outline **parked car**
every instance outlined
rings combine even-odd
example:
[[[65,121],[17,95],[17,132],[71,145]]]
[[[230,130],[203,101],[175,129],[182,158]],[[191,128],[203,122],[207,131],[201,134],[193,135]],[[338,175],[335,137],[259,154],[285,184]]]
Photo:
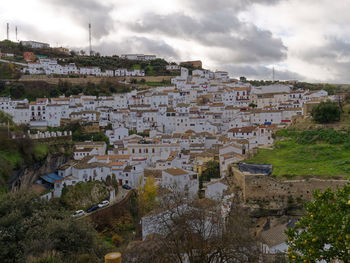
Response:
[[[95,205],[91,207],[87,210],[87,213],[90,213],[94,211],[99,209],[99,206]]]
[[[123,189],[130,190],[131,188],[129,185],[125,184],[122,186]]]
[[[109,205],[109,201],[105,200],[103,201],[99,204],[98,205],[99,208],[105,207]]]
[[[79,210],[75,211],[75,213],[71,216],[75,217],[79,217],[84,215],[86,213],[82,210]]]

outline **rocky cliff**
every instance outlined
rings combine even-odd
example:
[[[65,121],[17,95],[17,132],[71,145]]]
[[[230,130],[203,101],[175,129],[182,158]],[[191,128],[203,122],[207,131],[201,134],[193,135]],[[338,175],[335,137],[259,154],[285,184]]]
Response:
[[[32,166],[24,167],[20,170],[14,171],[14,174],[9,183],[9,188],[14,191],[27,189],[42,175],[54,172],[56,172],[58,168],[69,160],[72,157],[63,153],[55,153],[53,154],[49,153],[43,161],[34,163]]]

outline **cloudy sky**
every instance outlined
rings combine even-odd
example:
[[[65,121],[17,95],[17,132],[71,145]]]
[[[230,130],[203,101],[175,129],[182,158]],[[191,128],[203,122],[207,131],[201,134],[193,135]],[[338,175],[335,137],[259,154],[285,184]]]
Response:
[[[272,67],[274,67],[277,79],[296,79],[317,82],[350,83],[350,2],[345,0],[192,0],[9,0],[2,0],[7,3],[0,8],[0,39],[6,38],[6,23],[10,22],[10,39],[15,40],[14,27],[18,27],[18,39],[23,40],[34,40],[48,42],[53,46],[62,46],[78,49],[86,49],[88,45],[88,24],[91,20],[93,35],[93,49],[105,55],[128,53],[153,53],[170,61],[193,60],[202,60],[205,68],[227,70],[232,77],[244,76],[257,79],[272,79]]]

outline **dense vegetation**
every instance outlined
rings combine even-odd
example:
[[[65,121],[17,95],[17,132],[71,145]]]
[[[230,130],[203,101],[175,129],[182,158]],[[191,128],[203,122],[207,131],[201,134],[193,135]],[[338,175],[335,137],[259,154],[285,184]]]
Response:
[[[350,252],[349,248],[350,244],[350,185],[346,185],[343,189],[339,189],[334,193],[330,188],[323,192],[315,191],[313,195],[314,200],[305,205],[306,214],[295,224],[296,228],[291,228],[287,230],[288,238],[289,251],[288,255],[291,262],[305,262],[309,263],[324,260],[324,262],[350,262]]]
[[[70,262],[99,262],[109,249],[100,239],[96,231],[85,220],[76,220],[72,218],[71,213],[55,202],[46,201],[36,196],[22,193],[15,194],[7,194],[0,204],[0,261],[4,263],[9,262],[53,262],[57,263]]]
[[[311,113],[313,120],[319,123],[330,123],[335,122],[340,120],[341,110],[339,106],[335,103],[330,101],[325,101],[327,102],[322,102],[313,108]]]
[[[258,149],[258,154],[246,161],[252,163],[265,163],[274,165],[272,175],[278,177],[284,177],[291,178],[294,176],[314,176],[330,178],[345,177],[349,177],[350,167],[350,132],[336,131],[332,129],[327,130],[323,129],[317,130],[307,130],[303,131],[285,130],[281,130],[276,133],[280,140],[276,140],[274,149]]]
[[[129,92],[131,88],[117,82],[111,82],[102,80],[99,84],[96,84],[88,82],[87,84],[73,84],[67,81],[61,81],[56,85],[50,84],[46,82],[42,81],[20,82],[15,82],[8,84],[0,81],[0,96],[9,97],[13,99],[22,99],[26,98],[31,101],[35,100],[37,98],[47,97],[48,98],[53,97],[57,97],[61,95],[67,95],[65,96],[76,95],[82,93],[86,95],[101,96],[109,96],[115,93],[124,93]]]

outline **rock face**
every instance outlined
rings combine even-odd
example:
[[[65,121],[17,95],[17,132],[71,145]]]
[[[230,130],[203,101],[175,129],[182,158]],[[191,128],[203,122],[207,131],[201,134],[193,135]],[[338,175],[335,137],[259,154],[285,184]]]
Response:
[[[66,155],[62,153],[56,153],[54,154],[48,154],[44,161],[39,162],[35,163],[31,166],[27,167],[23,167],[21,170],[15,171],[14,176],[10,179],[9,187],[12,191],[28,189],[37,179],[38,181],[39,176],[50,173],[56,172],[59,167],[68,161],[72,157]]]

